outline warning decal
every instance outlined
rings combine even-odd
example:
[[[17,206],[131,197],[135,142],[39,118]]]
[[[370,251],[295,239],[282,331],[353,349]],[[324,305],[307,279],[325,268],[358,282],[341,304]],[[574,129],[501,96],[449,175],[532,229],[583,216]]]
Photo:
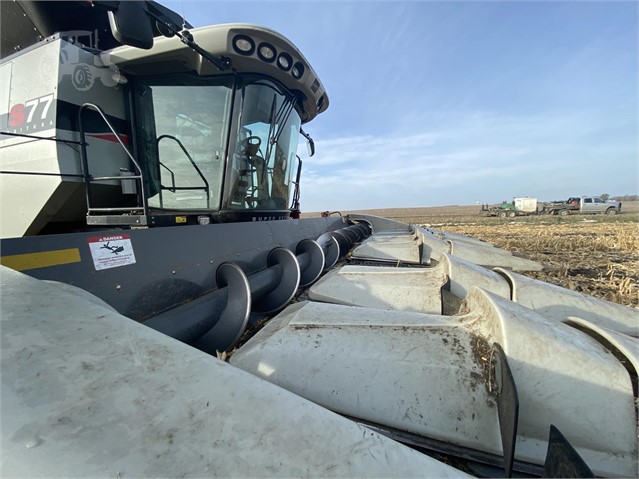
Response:
[[[95,269],[100,270],[108,269],[133,264],[136,262],[131,240],[128,234],[116,234],[114,235],[107,235],[96,237],[90,237],[87,239],[90,249]]]

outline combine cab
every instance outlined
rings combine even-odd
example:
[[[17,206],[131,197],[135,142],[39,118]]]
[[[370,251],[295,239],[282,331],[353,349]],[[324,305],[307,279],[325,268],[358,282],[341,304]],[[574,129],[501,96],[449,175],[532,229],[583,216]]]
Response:
[[[3,27],[1,158],[2,232],[0,278],[3,473],[9,476],[373,476],[620,476],[637,476],[637,429],[638,311],[531,279],[521,273],[544,267],[474,239],[366,215],[298,220],[301,161],[296,154],[300,136],[314,149],[302,127],[328,108],[328,97],[313,67],[289,40],[269,29],[245,24],[217,25],[193,29],[176,14],[154,2],[1,2]]]
[[[318,77],[301,53],[283,37],[269,29],[244,25],[220,25],[198,29],[196,43],[188,30],[180,33],[176,25],[181,19],[152,2],[108,12],[112,17],[138,14],[147,23],[149,16],[170,38],[150,38],[151,51],[127,45],[104,51],[93,46],[111,43],[97,23],[81,28],[67,19],[71,32],[57,32],[45,41],[6,57],[2,65],[3,91],[3,114],[2,217],[2,237],[11,237],[85,230],[90,226],[108,227],[186,225],[222,222],[288,219],[293,195],[293,171],[300,166],[296,155],[301,126],[329,107],[327,96]],[[46,2],[20,2],[3,5],[3,18],[9,18],[11,9],[35,10],[37,20],[64,7]],[[93,9],[73,4],[69,11],[79,23]]]

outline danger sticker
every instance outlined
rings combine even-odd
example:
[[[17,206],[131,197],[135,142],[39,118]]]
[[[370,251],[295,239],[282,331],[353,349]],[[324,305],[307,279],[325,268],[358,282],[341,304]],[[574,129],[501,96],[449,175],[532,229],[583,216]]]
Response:
[[[117,234],[115,235],[107,235],[96,237],[90,237],[87,239],[90,249],[95,269],[100,270],[108,269],[133,264],[136,262],[131,240],[128,234]]]

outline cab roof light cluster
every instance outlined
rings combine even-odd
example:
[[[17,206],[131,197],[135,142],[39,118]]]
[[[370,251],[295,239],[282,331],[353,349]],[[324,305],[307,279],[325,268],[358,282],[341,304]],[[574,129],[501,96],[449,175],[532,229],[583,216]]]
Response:
[[[286,52],[280,52],[279,56],[276,48],[271,44],[267,42],[262,42],[256,47],[255,41],[247,35],[243,34],[237,34],[233,39],[232,45],[234,50],[239,54],[245,56],[251,56],[256,53],[259,59],[267,63],[276,63],[281,70],[286,72],[290,71],[292,76],[297,80],[301,79],[305,72],[305,66],[299,61],[295,62],[290,54]]]
[[[277,53],[275,47],[268,43],[262,41],[258,48],[258,57],[262,60],[268,63],[274,62]]]
[[[304,67],[302,63],[298,62],[296,62],[293,66],[291,72],[292,76],[296,79],[301,79],[304,73]]]
[[[280,69],[284,71],[288,71],[291,69],[292,63],[292,58],[288,53],[284,52],[280,53],[277,60],[277,64]]]
[[[246,35],[239,34],[234,37],[233,43],[233,47],[236,52],[242,55],[248,56],[252,55],[255,51],[255,43],[252,38]]]

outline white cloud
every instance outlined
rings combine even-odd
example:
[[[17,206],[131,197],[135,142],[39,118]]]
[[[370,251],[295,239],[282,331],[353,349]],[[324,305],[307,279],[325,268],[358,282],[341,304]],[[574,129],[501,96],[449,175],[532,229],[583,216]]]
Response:
[[[599,180],[603,173],[611,174],[613,170],[601,168],[603,158],[625,158],[632,154],[632,146],[613,144],[593,140],[601,126],[588,115],[581,113],[563,115],[508,117],[482,113],[474,113],[458,119],[457,127],[447,126],[415,133],[341,137],[316,141],[317,155],[305,161],[302,183],[302,204],[305,211],[420,206],[450,204],[472,204],[476,201],[496,202],[516,196],[538,196],[543,192],[561,197],[566,195],[562,191],[574,194]],[[621,175],[631,162],[627,159],[616,166]],[[636,177],[636,168],[626,174]]]

